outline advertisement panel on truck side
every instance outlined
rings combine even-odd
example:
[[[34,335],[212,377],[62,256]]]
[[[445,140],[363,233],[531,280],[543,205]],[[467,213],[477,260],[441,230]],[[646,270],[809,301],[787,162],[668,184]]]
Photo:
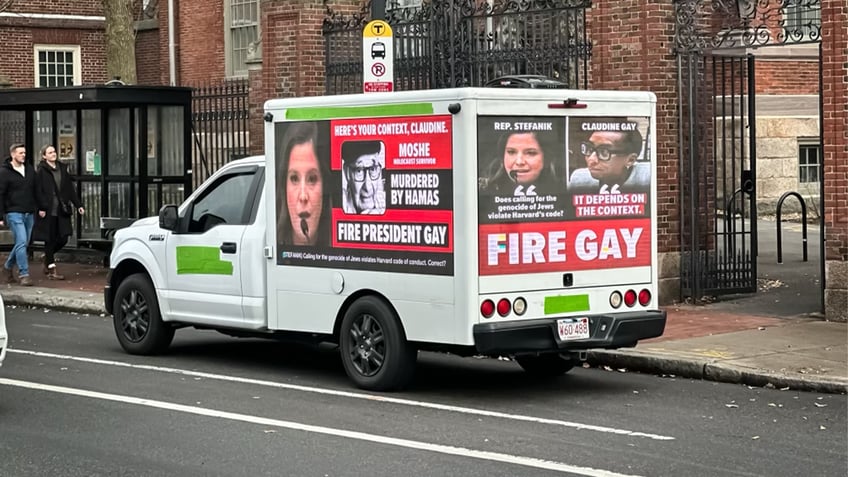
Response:
[[[277,195],[277,264],[282,265],[414,273],[447,276],[454,275],[453,213],[452,128],[451,115],[420,116],[280,122],[275,125],[275,142],[278,146],[277,185],[283,189]]]
[[[649,117],[542,117],[480,116],[478,120],[479,274],[483,276],[556,271],[566,269],[571,271],[646,266],[651,266],[651,179]]]

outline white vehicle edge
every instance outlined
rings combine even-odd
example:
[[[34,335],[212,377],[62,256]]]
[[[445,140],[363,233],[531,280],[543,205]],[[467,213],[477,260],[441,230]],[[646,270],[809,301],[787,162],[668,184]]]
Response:
[[[0,297],[0,367],[3,363],[7,352],[8,344],[8,334],[5,321],[5,306],[1,295]]]

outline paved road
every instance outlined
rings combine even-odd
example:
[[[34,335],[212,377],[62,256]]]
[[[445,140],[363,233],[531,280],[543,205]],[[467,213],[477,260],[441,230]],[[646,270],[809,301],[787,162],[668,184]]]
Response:
[[[848,396],[793,392],[596,369],[578,369],[563,378],[546,382],[533,381],[510,362],[422,354],[414,387],[403,393],[372,395],[350,387],[336,355],[272,342],[231,338],[212,332],[180,330],[169,355],[158,357],[127,356],[119,349],[108,318],[8,307],[7,314],[13,348],[0,372],[0,475],[29,476],[58,475],[216,475],[379,476],[652,475],[685,476],[788,475],[844,476],[848,472],[846,408]]]

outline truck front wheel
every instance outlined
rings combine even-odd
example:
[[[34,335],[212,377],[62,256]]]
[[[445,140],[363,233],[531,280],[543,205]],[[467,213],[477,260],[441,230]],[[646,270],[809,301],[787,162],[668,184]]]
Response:
[[[139,273],[125,278],[117,288],[113,310],[113,321],[116,334],[119,342],[126,352],[133,354],[148,355],[163,352],[170,344],[174,336],[175,329],[162,321],[154,286],[146,275]]]
[[[397,316],[391,308],[381,299],[371,296],[365,296],[354,302],[345,313],[340,330],[340,339],[341,357],[346,373],[359,388],[377,391],[399,390],[411,381],[418,351],[408,343]]]
[[[536,376],[553,377],[561,375],[566,373],[574,367],[574,363],[568,356],[564,356],[558,353],[547,353],[535,355],[521,355],[514,357],[519,365],[528,373]]]

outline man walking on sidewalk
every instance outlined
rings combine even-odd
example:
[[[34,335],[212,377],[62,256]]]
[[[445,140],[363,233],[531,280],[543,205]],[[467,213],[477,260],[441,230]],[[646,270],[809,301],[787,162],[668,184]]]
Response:
[[[26,153],[24,144],[13,144],[10,148],[10,156],[0,168],[0,226],[8,225],[14,237],[14,245],[4,266],[3,274],[9,284],[15,282],[13,267],[18,265],[20,282],[24,286],[32,286],[32,281],[29,275],[27,249],[34,222],[34,214],[37,208],[36,189],[36,176],[34,168],[26,162]],[[45,211],[37,211],[41,217],[45,216]]]

